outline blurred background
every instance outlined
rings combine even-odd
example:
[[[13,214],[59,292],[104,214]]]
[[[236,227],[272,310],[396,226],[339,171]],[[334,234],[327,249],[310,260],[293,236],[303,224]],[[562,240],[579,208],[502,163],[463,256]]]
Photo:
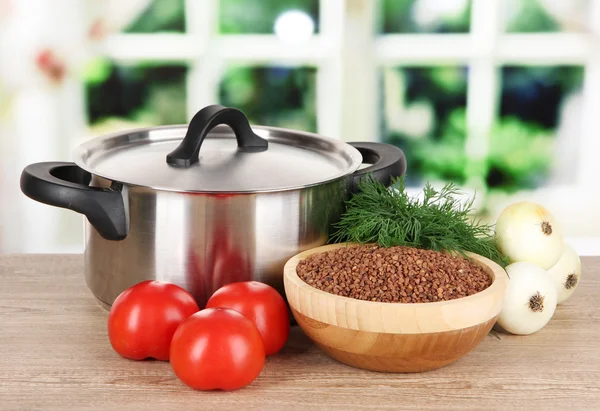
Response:
[[[22,196],[17,184],[22,167],[35,161],[70,160],[73,147],[94,136],[135,127],[185,123],[201,108],[214,102],[239,108],[255,123],[309,131],[349,141],[383,141],[403,148],[408,158],[407,182],[416,193],[427,180],[437,185],[451,180],[476,197],[477,211],[490,222],[511,202],[525,199],[542,203],[561,221],[567,239],[581,255],[600,254],[600,188],[597,177],[600,173],[600,0],[103,0],[0,0],[0,252],[81,252],[83,248],[82,217],[74,213],[38,204]]]

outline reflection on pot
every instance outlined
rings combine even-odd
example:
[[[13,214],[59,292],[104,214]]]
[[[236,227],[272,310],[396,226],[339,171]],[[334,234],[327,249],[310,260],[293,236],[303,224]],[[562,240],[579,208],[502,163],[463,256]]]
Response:
[[[235,244],[232,237],[227,237],[227,232],[217,230],[212,249],[208,257],[209,264],[212,268],[212,275],[209,277],[212,281],[210,285],[211,293],[225,285],[233,282],[250,281],[252,276],[248,252]]]
[[[203,210],[195,214],[202,217],[195,222],[201,229],[195,230],[196,236],[191,243],[192,247],[188,251],[188,269],[187,282],[200,307],[204,307],[212,294],[221,287],[232,282],[248,281],[252,279],[252,263],[251,256],[253,251],[254,201],[254,196],[242,195],[214,195],[210,194],[200,195],[195,194],[195,202],[203,204]]]
[[[345,202],[350,196],[348,179],[340,179],[329,184],[329,189],[325,190],[319,186],[308,189],[301,192],[301,198],[299,202],[304,208],[303,213],[309,216],[307,220],[312,232],[316,228],[325,233],[327,238],[335,230],[334,225],[340,220],[341,216],[345,210]]]
[[[187,285],[187,289],[195,298],[200,309],[204,308],[209,297],[207,287],[204,280],[205,276],[202,261],[194,248],[190,247],[187,252],[187,260],[186,264],[187,270],[186,279]]]
[[[298,190],[252,194],[240,194],[178,193],[131,186],[125,193],[129,209],[130,229],[126,238],[120,241],[106,241],[87,222],[86,277],[94,295],[108,306],[126,287],[147,279],[155,279],[174,283],[188,290],[196,299],[200,307],[204,307],[211,295],[219,288],[231,282],[253,280],[263,282],[274,287],[285,297],[282,276],[284,263],[298,252],[325,244],[333,222],[338,220],[347,191],[347,180],[342,180]]]

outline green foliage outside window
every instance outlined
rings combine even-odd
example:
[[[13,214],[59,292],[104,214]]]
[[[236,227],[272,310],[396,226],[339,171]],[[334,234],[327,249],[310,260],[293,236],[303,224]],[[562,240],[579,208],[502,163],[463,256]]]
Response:
[[[498,118],[488,136],[489,152],[485,158],[477,162],[471,161],[464,150],[467,133],[465,108],[466,98],[466,72],[460,68],[406,68],[394,70],[396,74],[404,79],[403,87],[392,89],[388,83],[384,93],[397,93],[401,103],[397,110],[409,109],[415,101],[423,101],[430,106],[434,116],[433,125],[426,134],[412,137],[401,129],[386,129],[384,140],[401,147],[409,158],[407,182],[418,183],[428,179],[450,181],[462,184],[474,177],[482,177],[489,188],[507,192],[536,187],[543,183],[551,171],[554,155],[554,137],[560,117],[560,109],[569,94],[579,92],[583,79],[582,67],[507,67],[501,70],[502,88]],[[449,81],[440,81],[445,78],[455,80]]]
[[[490,188],[498,187],[506,191],[514,191],[518,189],[535,187],[542,181],[551,166],[553,140],[548,131],[532,123],[526,123],[515,117],[504,117],[495,124],[490,135],[490,150],[486,158],[479,164],[471,164],[464,150],[466,131],[466,115],[464,109],[458,108],[453,111],[448,119],[445,136],[438,140],[422,140],[412,148],[412,159],[422,171],[420,173],[424,179],[453,181],[460,184],[472,177],[484,177]]]
[[[185,26],[184,0],[153,0],[147,8],[142,12],[140,16],[125,29],[125,32],[132,33],[178,32],[185,32]]]
[[[505,0],[505,6],[510,11],[507,13],[506,30],[508,32],[553,32],[560,31],[560,26],[544,9],[538,0]]]
[[[312,132],[316,132],[316,69],[311,68],[253,67],[231,67],[224,74],[220,87],[220,98],[221,104],[238,108],[247,115],[251,123],[295,129]]]
[[[305,12],[312,18],[315,23],[315,32],[318,32],[319,18],[319,0],[220,0],[219,28],[221,33],[226,34],[242,34],[246,33],[261,34],[269,34],[273,33],[273,29],[277,16],[286,11],[291,9]]]
[[[468,67],[393,68],[396,77],[383,81],[381,94],[386,101],[380,106],[382,123],[381,140],[401,146],[408,158],[408,183],[419,183],[427,179],[464,183],[472,177],[483,177],[489,188],[509,192],[542,184],[552,165],[554,138],[561,107],[566,97],[581,88],[583,71],[580,67],[500,67],[501,83],[498,118],[489,137],[489,154],[478,163],[470,162],[465,153],[466,125],[465,113],[468,73]],[[114,118],[137,124],[150,125],[186,123],[187,115],[186,64],[145,63],[124,66],[99,57],[89,63],[83,74],[86,85],[89,121],[95,126]],[[316,69],[306,68],[228,66],[219,83],[219,103],[241,108],[254,123],[316,132]],[[319,0],[221,0],[217,28],[221,34],[272,33],[277,16],[290,8],[307,12],[319,27]],[[459,11],[439,15],[425,24],[414,16],[418,0],[379,0],[378,5],[378,31],[385,33],[413,33],[417,32],[466,33],[470,30],[471,1],[451,0],[464,6]],[[185,32],[184,0],[155,0],[125,31],[130,33]],[[507,16],[506,30],[512,32],[558,31],[560,27],[536,0],[507,0],[519,14]],[[403,128],[404,120],[391,125],[389,117],[399,113],[409,119],[410,127]]]
[[[450,13],[440,18],[434,20],[425,25],[419,24],[418,20],[414,18],[416,4],[420,0],[379,0],[379,30],[383,33],[408,33],[425,32],[448,33],[467,33],[470,29],[470,21],[471,1],[465,0],[465,8],[458,9],[456,13]],[[447,0],[438,0],[440,5]]]

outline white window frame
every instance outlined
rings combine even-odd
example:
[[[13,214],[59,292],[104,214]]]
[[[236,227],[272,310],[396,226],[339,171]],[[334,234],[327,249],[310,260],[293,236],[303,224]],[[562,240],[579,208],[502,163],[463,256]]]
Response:
[[[187,77],[187,110],[189,119],[203,106],[218,102],[218,89],[221,75],[228,64],[294,66],[308,66],[317,68],[317,133],[349,141],[373,141],[379,139],[378,114],[379,88],[377,83],[378,71],[381,67],[459,65],[469,67],[467,94],[467,133],[466,154],[474,160],[487,156],[490,130],[497,116],[500,85],[500,66],[509,64],[514,66],[570,64],[584,67],[584,97],[583,122],[576,182],[567,186],[540,189],[532,194],[553,200],[582,192],[582,187],[593,187],[600,172],[600,162],[595,157],[600,154],[600,139],[596,134],[600,127],[600,48],[592,36],[600,33],[600,1],[592,1],[589,24],[592,35],[581,33],[542,33],[520,34],[504,33],[501,0],[472,0],[470,32],[463,34],[396,34],[374,35],[378,2],[370,0],[320,0],[320,32],[304,44],[291,46],[284,44],[274,35],[225,35],[217,33],[219,0],[185,0],[186,32],[179,34],[118,34],[108,37],[100,47],[100,52],[119,63],[156,62],[182,62],[190,65]],[[39,235],[39,229],[57,235],[61,227],[51,222],[33,221],[32,226]],[[600,248],[600,241],[593,239],[592,243],[575,243],[576,248],[583,253]],[[69,89],[73,95],[70,100],[83,104],[81,85]],[[46,136],[58,144],[63,135]],[[476,187],[482,183],[474,181],[468,184]],[[55,247],[51,251],[60,251],[65,248]]]
[[[346,140],[378,140],[377,107],[379,89],[376,85],[377,70],[382,67],[410,66],[431,67],[448,64],[469,66],[467,105],[467,155],[474,160],[487,155],[490,130],[497,116],[500,84],[499,69],[502,65],[523,66],[559,65],[563,64],[583,66],[585,71],[584,85],[586,101],[583,120],[585,124],[578,167],[578,182],[589,183],[600,170],[593,154],[600,152],[600,139],[595,138],[595,130],[600,129],[600,117],[593,113],[600,105],[600,50],[591,37],[581,33],[547,33],[517,34],[503,33],[503,16],[500,0],[472,0],[471,25],[470,34],[390,34],[375,36],[374,24],[377,5],[375,1],[320,0],[320,32],[307,42],[296,46],[283,45],[275,35],[222,35],[217,33],[219,0],[186,0],[185,6],[187,30],[186,34],[119,34],[106,39],[103,52],[117,62],[128,63],[143,61],[176,61],[189,63],[191,67],[188,77],[188,118],[204,106],[218,101],[218,87],[223,69],[230,63],[249,65],[310,66],[317,68],[317,133]],[[589,26],[596,32],[600,32],[600,2],[593,1]],[[365,115],[355,115],[358,110]]]

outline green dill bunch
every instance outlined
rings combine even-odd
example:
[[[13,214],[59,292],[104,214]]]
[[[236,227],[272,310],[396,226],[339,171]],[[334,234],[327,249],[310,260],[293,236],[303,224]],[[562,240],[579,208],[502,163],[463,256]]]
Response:
[[[484,256],[505,267],[509,262],[497,249],[494,244],[492,226],[471,218],[474,197],[463,203],[455,197],[461,194],[458,188],[452,183],[448,183],[438,191],[427,183],[423,191],[423,201],[411,197],[406,193],[404,177],[392,179],[392,189],[385,186],[369,175],[358,184],[358,192],[346,202],[347,207],[339,222],[334,225],[334,232],[330,238],[330,242],[337,243],[341,242],[376,243],[383,247],[404,246],[441,251],[446,251],[462,253],[471,252]]]

